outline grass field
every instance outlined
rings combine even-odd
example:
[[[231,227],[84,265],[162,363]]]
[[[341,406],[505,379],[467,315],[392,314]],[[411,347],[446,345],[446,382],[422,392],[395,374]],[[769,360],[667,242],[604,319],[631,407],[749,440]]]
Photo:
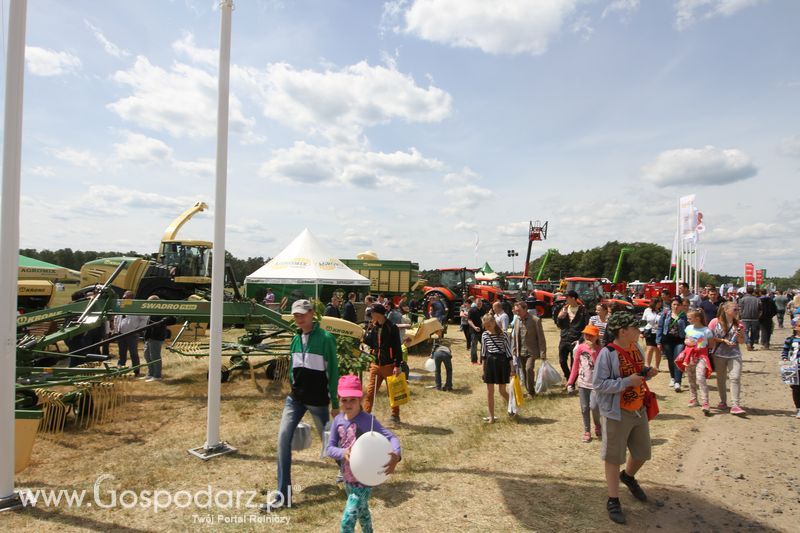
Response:
[[[583,444],[578,398],[558,392],[527,400],[517,421],[508,420],[497,394],[499,423],[487,426],[480,418],[486,414],[486,395],[478,367],[470,366],[462,336],[452,328],[455,390],[449,394],[428,388],[434,377],[424,371],[425,355],[411,355],[410,367],[421,379],[411,381],[412,401],[401,409],[403,423],[396,430],[403,447],[403,460],[391,480],[374,490],[371,506],[377,530],[421,531],[464,530],[610,530],[604,509],[605,500],[598,440]],[[114,422],[86,430],[69,430],[61,435],[41,436],[35,445],[31,467],[17,477],[19,488],[64,488],[86,490],[91,500],[95,480],[107,474],[99,489],[102,502],[109,503],[110,491],[181,490],[196,492],[210,485],[213,490],[258,491],[259,496],[275,488],[276,434],[287,386],[260,379],[261,394],[246,376],[222,385],[222,438],[239,449],[237,454],[201,463],[186,451],[205,442],[206,360],[165,355],[163,383],[134,382],[132,398]],[[221,527],[218,520],[251,520],[251,509],[222,509],[172,508],[155,512],[150,508],[70,508],[62,506],[31,509],[0,519],[5,528],[52,531],[69,529],[150,531]],[[337,470],[333,461],[320,458],[321,443],[316,436],[311,448],[294,454],[293,483],[299,489],[295,508],[279,512],[290,520],[289,531],[336,531],[346,497],[334,481]],[[665,414],[651,427],[656,459],[644,469],[645,479],[668,478],[672,462],[657,459],[673,452],[692,416],[683,414]],[[623,497],[630,523],[644,525],[650,509]],[[556,330],[549,319],[544,322],[551,356],[557,345]],[[379,394],[375,411],[380,420],[388,419],[388,400]],[[232,530],[262,530],[263,524],[225,524]],[[661,397],[662,412],[674,410],[675,395]],[[666,376],[657,376],[654,389]]]

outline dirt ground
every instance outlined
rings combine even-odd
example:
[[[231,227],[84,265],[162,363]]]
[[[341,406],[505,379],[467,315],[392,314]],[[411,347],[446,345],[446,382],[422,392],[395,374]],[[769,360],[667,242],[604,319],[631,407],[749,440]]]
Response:
[[[211,508],[142,506],[141,491],[236,491],[257,491],[259,503],[275,485],[276,434],[287,386],[258,380],[265,392],[259,392],[247,376],[222,385],[222,438],[239,449],[236,454],[203,462],[189,455],[186,449],[203,445],[205,438],[206,374],[204,361],[165,355],[165,381],[157,383],[134,382],[131,398],[115,421],[86,430],[71,429],[60,435],[40,437],[35,444],[31,466],[17,477],[17,488],[87,490],[82,507],[42,506],[0,515],[0,528],[7,531],[144,531],[233,530],[337,531],[346,496],[334,481],[337,470],[333,461],[320,458],[320,442],[316,434],[311,448],[294,454],[295,507],[277,512],[266,524],[255,509],[231,507],[227,499]],[[478,367],[471,366],[462,335],[452,325],[448,337],[453,340],[455,390],[451,393],[432,390],[433,376],[424,371],[425,355],[411,355],[410,367],[420,377],[411,381],[412,401],[402,408],[402,424],[395,430],[403,446],[403,461],[388,482],[374,490],[370,505],[376,531],[613,531],[621,528],[608,521],[599,440],[583,444],[578,398],[558,392],[526,400],[517,421],[508,420],[498,405],[499,424],[487,425],[480,418],[486,414],[486,395]],[[670,391],[666,371],[655,378],[651,387],[658,394],[662,413],[651,425],[653,457],[638,476],[652,503],[639,504],[623,488],[622,501],[630,529],[661,531],[796,531],[800,510],[800,485],[796,466],[800,457],[800,420],[795,419],[789,390],[777,378],[778,351],[746,352],[743,379],[743,404],[749,415],[738,418],[726,413],[706,417],[696,408],[687,408],[688,394]],[[557,335],[551,320],[545,320],[551,360],[556,357]],[[375,411],[380,420],[388,420],[388,401],[379,395]],[[773,338],[781,342],[789,330],[779,330]],[[120,498],[115,506],[109,506],[113,490]],[[717,404],[716,389],[712,378],[712,405]],[[96,481],[98,485],[99,505],[93,500]]]

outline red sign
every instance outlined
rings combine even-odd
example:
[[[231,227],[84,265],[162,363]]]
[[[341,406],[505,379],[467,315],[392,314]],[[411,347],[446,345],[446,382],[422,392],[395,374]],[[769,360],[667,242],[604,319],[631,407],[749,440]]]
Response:
[[[764,281],[764,270],[759,268],[756,272],[756,285],[762,285]]]
[[[745,267],[744,278],[745,282],[755,282],[755,276],[754,267],[753,263],[745,263]]]

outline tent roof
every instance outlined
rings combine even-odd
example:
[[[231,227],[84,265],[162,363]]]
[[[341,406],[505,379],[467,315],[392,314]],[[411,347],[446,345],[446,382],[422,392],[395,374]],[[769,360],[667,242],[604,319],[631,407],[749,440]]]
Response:
[[[336,285],[369,286],[371,283],[369,279],[359,274],[348,267],[326,249],[308,229],[304,229],[286,248],[266,264],[245,278],[245,282],[250,283],[281,284]]]
[[[19,266],[24,267],[32,267],[55,268],[63,268],[63,267],[43,261],[25,256],[19,254]]]
[[[487,261],[484,266],[479,270],[479,274],[482,274],[482,278],[490,280],[496,279],[499,277],[493,270]]]

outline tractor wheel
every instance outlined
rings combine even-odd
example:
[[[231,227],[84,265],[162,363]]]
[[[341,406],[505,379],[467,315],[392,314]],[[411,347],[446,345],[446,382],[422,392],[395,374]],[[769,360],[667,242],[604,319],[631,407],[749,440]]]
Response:
[[[230,370],[226,368],[223,367],[221,370],[220,377],[220,382],[222,383],[226,383],[229,381],[230,377]],[[206,372],[206,376],[208,380],[208,372]]]

